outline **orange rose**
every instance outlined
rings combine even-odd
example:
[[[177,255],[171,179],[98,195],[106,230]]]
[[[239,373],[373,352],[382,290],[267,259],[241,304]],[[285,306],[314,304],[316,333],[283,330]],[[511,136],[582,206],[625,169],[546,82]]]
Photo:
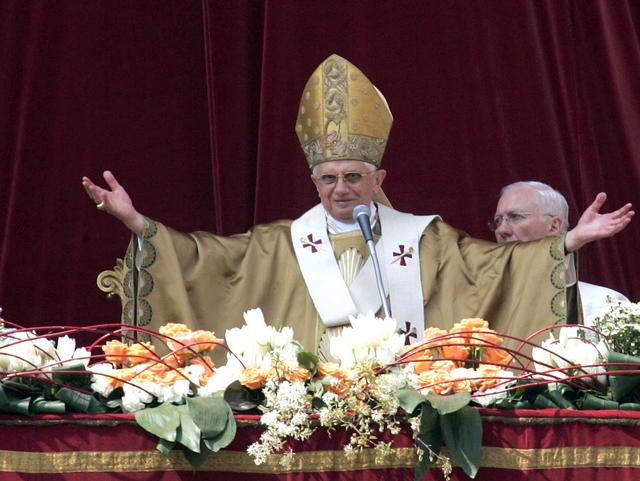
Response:
[[[262,369],[262,374],[265,380],[265,381],[272,380],[279,381],[283,379],[284,370],[281,365],[275,365],[268,369]]]
[[[167,385],[173,385],[176,381],[180,379],[184,379],[184,376],[179,375],[178,370],[167,370],[157,374],[155,378],[157,382]]]
[[[487,348],[484,352],[482,356],[482,360],[483,362],[499,364],[509,364],[512,358],[508,351],[501,349],[491,348]]]
[[[461,360],[467,359],[469,357],[470,347],[459,344],[464,341],[457,339],[452,339],[452,341],[458,345],[444,345],[441,347],[442,353],[442,358]]]
[[[478,365],[477,372],[480,377],[473,380],[473,385],[474,389],[480,392],[483,392],[488,389],[493,387],[497,384],[498,380],[496,377],[502,369],[498,366],[484,364]]]
[[[177,323],[169,323],[164,326],[160,327],[159,332],[161,335],[166,336],[166,343],[171,351],[178,351],[184,348],[184,340],[191,335],[191,330],[186,325]]]
[[[223,343],[224,341],[220,339],[216,338],[213,332],[203,330],[199,330],[194,332],[189,336],[189,340],[187,345],[193,346],[193,348],[196,352],[211,351],[218,345]]]
[[[452,394],[453,392],[454,381],[449,372],[443,371],[429,371],[418,376],[418,384],[424,388],[428,388],[436,394],[441,395],[445,395]]]
[[[447,331],[439,328],[433,327],[428,327],[424,332],[423,339],[424,337],[424,344],[426,349],[432,349],[438,347],[445,339],[441,339],[442,337],[448,335]],[[432,339],[435,339],[429,343],[428,341]]]
[[[215,376],[215,371],[207,371],[199,375],[199,385],[202,386],[206,386],[211,378]]]
[[[292,383],[295,382],[303,382],[311,378],[311,373],[306,367],[302,366],[298,366],[294,371],[287,372],[285,375],[285,379]]]
[[[145,371],[149,372],[155,375],[166,371],[171,368],[164,365],[163,363],[159,362],[151,362],[147,363],[148,367],[145,367]]]
[[[472,391],[472,387],[471,382],[469,379],[458,379],[460,380],[455,380],[453,383],[453,390],[455,393],[462,392],[470,392]]]
[[[215,364],[209,356],[197,356],[193,358],[189,361],[190,366],[191,365],[200,365],[204,366],[207,371],[214,371],[215,365]]]
[[[480,318],[468,318],[462,320],[454,326],[453,330],[457,327],[463,330],[469,331],[474,330],[488,329],[489,325],[488,321]]]
[[[105,354],[106,361],[116,364],[124,364],[127,359],[127,355],[128,345],[117,340],[107,341],[106,345],[102,346],[102,349]]]
[[[403,360],[409,362],[413,365],[414,373],[419,374],[430,369],[432,364],[433,357],[430,350],[422,347],[424,345],[413,345],[411,346],[405,346],[403,355],[402,356]]]
[[[452,361],[448,360],[437,360],[432,363],[432,370],[435,371],[441,371],[450,372],[458,367],[456,363]]]
[[[137,343],[127,347],[127,358],[130,365],[136,365],[155,358],[155,349],[151,342],[144,342],[142,343]]]
[[[183,337],[191,333],[191,331],[185,324],[177,323],[169,323],[159,328],[159,333],[164,336],[171,338],[176,338]]]
[[[344,396],[348,392],[349,388],[349,383],[342,379],[335,378],[334,382],[329,383],[326,387],[329,391],[339,396]]]
[[[490,329],[480,330],[473,331],[472,335],[472,339],[469,341],[473,344],[481,344],[498,345],[502,343],[503,339],[498,336],[496,332]]]
[[[422,360],[426,354],[430,360],[431,358],[430,350],[425,348],[425,344],[423,343],[408,345],[403,346],[403,351],[401,356],[403,360],[407,361],[411,361]]]
[[[163,358],[164,362],[172,368],[176,368],[180,367],[184,365],[186,361],[186,356],[181,353],[171,353]]]
[[[318,365],[317,373],[318,373],[320,379],[321,379],[327,376],[332,376],[337,378],[344,379],[345,373],[340,369],[340,365],[336,363],[328,362],[326,363],[322,363]]]
[[[266,378],[262,370],[254,367],[250,367],[245,369],[240,375],[239,379],[240,383],[248,388],[253,390],[262,388],[266,383]]]
[[[119,380],[114,384],[113,382],[114,387],[121,387],[125,381],[129,381],[138,375],[137,370],[132,368],[124,368],[116,371],[112,374]]]
[[[136,381],[141,382],[154,382],[156,379],[156,374],[148,370],[144,370],[136,375],[135,377]]]

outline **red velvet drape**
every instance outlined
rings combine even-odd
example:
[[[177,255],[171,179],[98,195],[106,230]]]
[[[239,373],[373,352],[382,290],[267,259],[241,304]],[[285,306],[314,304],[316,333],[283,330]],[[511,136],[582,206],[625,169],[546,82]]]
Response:
[[[213,188],[204,53],[202,7],[198,2],[170,1],[8,1],[0,2],[0,301],[5,319],[25,325],[69,324],[78,326],[120,320],[120,303],[106,300],[94,281],[99,271],[113,268],[116,257],[122,257],[130,235],[125,227],[108,215],[99,215],[80,184],[83,174],[102,184],[101,172],[110,168],[129,191],[141,211],[163,219],[181,229],[214,229]]]
[[[640,174],[640,5],[632,0],[498,1],[333,1],[265,0],[185,2],[181,0],[141,1],[6,1],[0,2],[0,302],[5,318],[26,325],[66,324],[85,325],[118,320],[119,304],[107,301],[95,285],[95,277],[122,256],[129,234],[117,221],[96,211],[79,184],[82,174],[99,181],[102,170],[111,169],[132,196],[140,211],[181,230],[207,229],[229,234],[244,231],[254,223],[298,216],[317,201],[293,128],[301,90],[313,69],[331,53],[338,53],[358,65],[386,96],[396,120],[383,166],[389,171],[384,190],[396,208],[417,213],[438,213],[448,222],[479,237],[491,238],[484,221],[493,214],[500,186],[517,180],[536,179],[552,184],[568,197],[572,224],[600,190],[608,193],[607,211],[637,200]],[[640,300],[640,274],[635,252],[640,240],[640,219],[621,234],[585,248],[580,254],[581,279],[618,289],[634,300]]]

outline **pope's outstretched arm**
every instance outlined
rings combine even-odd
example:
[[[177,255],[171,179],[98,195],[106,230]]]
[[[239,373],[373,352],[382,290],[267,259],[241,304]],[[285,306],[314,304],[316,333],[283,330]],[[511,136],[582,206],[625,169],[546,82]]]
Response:
[[[95,184],[87,177],[83,177],[82,182],[85,189],[91,198],[97,205],[98,209],[103,210],[111,214],[123,222],[136,235],[141,236],[144,229],[144,217],[135,209],[129,196],[125,190],[117,181],[113,174],[109,171],[104,171],[103,176],[108,185],[110,190],[101,188]]]
[[[605,193],[599,193],[593,203],[587,208],[574,228],[568,232],[565,238],[565,248],[567,252],[573,252],[590,242],[615,235],[626,227],[635,213],[631,209],[633,205],[629,203],[617,210],[606,214],[600,214],[599,212],[607,197]]]

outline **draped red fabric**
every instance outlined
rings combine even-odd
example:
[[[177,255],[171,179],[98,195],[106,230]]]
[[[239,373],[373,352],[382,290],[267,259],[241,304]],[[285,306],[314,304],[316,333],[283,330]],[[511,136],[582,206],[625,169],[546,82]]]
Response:
[[[103,170],[110,168],[132,196],[140,211],[180,230],[213,230],[226,235],[244,231],[255,223],[297,217],[318,201],[294,131],[298,103],[306,80],[320,62],[334,52],[355,63],[385,95],[396,120],[383,166],[389,171],[384,188],[395,208],[420,214],[438,213],[449,223],[478,237],[492,239],[485,220],[493,214],[500,187],[516,180],[537,179],[562,190],[570,204],[572,225],[600,190],[608,193],[607,211],[636,200],[640,181],[640,5],[635,1],[577,0],[532,2],[376,0],[329,1],[267,0],[184,2],[180,0],[63,2],[4,0],[0,5],[0,301],[6,319],[26,325],[68,324],[87,325],[118,320],[119,303],[106,301],[95,285],[95,277],[122,256],[130,233],[114,219],[97,211],[80,186],[82,174],[98,181]],[[640,299],[640,271],[635,256],[640,239],[640,220],[636,219],[623,233],[584,248],[580,256],[581,279],[617,289],[636,301]]]
[[[329,432],[320,426],[306,441],[287,440],[284,449],[295,453],[292,468],[280,467],[276,459],[257,467],[246,454],[248,446],[259,440],[263,430],[254,425],[239,424],[236,436],[230,445],[217,453],[210,454],[197,471],[193,470],[176,446],[170,456],[161,455],[156,448],[158,438],[136,425],[132,415],[98,415],[69,414],[65,415],[37,415],[28,419],[5,415],[0,417],[0,425],[5,435],[0,438],[0,467],[3,481],[47,481],[51,480],[80,481],[90,478],[97,481],[185,481],[227,479],[238,481],[355,481],[413,480],[415,458],[401,455],[404,447],[413,450],[413,434],[406,423],[397,435],[384,434],[386,441],[392,441],[395,453],[377,463],[373,457],[368,462],[345,457],[343,449],[352,432],[340,427]],[[549,409],[539,410],[480,410],[483,427],[482,439],[483,455],[475,481],[512,480],[605,480],[632,481],[638,478],[637,454],[640,444],[639,414],[632,411],[584,411]],[[422,481],[444,481],[441,468],[436,465],[423,476]],[[451,481],[467,481],[472,479],[454,465]],[[238,421],[250,419],[255,423],[260,416],[237,416]],[[311,453],[316,462],[305,463],[300,458]]]
[[[86,325],[120,320],[120,303],[106,300],[94,281],[101,271],[114,268],[116,257],[122,257],[131,233],[118,221],[97,211],[80,184],[83,174],[105,186],[101,173],[110,168],[131,194],[140,211],[161,219],[181,230],[215,229],[203,32],[202,6],[198,2],[168,1],[73,1],[0,2],[0,204],[0,303],[5,319],[28,326],[59,324]]]

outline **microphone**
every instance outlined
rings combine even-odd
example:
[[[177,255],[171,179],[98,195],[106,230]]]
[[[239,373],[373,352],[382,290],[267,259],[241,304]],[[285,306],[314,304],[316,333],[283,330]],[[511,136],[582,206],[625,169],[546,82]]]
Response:
[[[370,217],[371,213],[369,207],[365,205],[361,204],[354,208],[352,216],[354,220],[358,223],[362,232],[366,242],[373,242],[373,236],[370,223]]]
[[[354,220],[357,221],[362,232],[368,248],[371,259],[372,258],[378,290],[386,317],[392,317],[386,294],[385,294],[383,282],[372,231],[370,223],[370,218],[371,212],[368,206],[361,204],[355,207],[352,215]]]

